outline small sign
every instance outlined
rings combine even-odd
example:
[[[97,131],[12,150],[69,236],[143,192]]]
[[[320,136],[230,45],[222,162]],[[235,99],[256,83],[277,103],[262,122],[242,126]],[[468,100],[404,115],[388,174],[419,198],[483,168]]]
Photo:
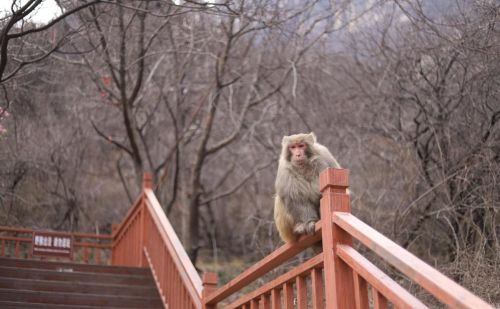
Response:
[[[45,256],[60,257],[72,259],[73,245],[73,240],[72,235],[68,233],[53,232],[33,231],[32,250],[32,256]]]

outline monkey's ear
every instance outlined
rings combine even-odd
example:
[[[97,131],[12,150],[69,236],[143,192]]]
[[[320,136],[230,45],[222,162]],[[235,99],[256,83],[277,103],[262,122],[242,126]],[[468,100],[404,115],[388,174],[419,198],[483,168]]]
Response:
[[[314,132],[310,132],[309,135],[313,141],[313,143],[316,143],[317,141],[316,134],[315,136]]]

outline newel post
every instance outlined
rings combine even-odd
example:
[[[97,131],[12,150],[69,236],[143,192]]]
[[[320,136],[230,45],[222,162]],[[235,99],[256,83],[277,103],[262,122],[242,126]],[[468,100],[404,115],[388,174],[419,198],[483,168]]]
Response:
[[[216,273],[212,272],[205,272],[203,275],[202,282],[203,286],[202,295],[202,308],[205,309],[213,309],[217,308],[217,304],[209,304],[211,305],[206,304],[206,301],[209,294],[210,294],[217,289],[218,279],[218,277]]]
[[[320,174],[320,189],[323,195],[320,204],[320,210],[322,225],[322,239],[324,262],[326,308],[341,309],[355,309],[353,274],[351,268],[337,256],[336,251],[337,244],[343,244],[352,245],[352,237],[347,233],[333,223],[333,212],[351,212],[350,197],[347,192],[348,184],[348,170],[342,169],[329,168]]]
[[[153,182],[151,173],[149,173],[145,172],[143,175],[143,190],[146,189],[152,189],[153,185]]]
[[[144,247],[146,246],[146,240],[147,238],[145,218],[147,209],[146,208],[146,200],[145,189],[153,189],[153,184],[152,175],[149,173],[143,173],[143,186],[141,198],[140,214],[139,245],[140,243],[139,249],[140,247],[139,258],[139,267],[148,267],[147,262],[144,251]]]

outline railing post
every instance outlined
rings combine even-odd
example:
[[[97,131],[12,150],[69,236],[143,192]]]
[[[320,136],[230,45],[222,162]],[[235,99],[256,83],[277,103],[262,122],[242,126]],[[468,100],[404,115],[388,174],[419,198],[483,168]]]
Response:
[[[143,189],[152,189],[153,185],[153,181],[152,176],[150,173],[144,173],[143,176]]]
[[[141,200],[140,217],[140,225],[139,246],[140,250],[139,255],[139,267],[147,267],[147,260],[145,257],[144,250],[145,242],[147,237],[145,220],[146,212],[146,200],[145,189],[152,189],[153,185],[152,176],[150,173],[143,173],[143,187]]]
[[[116,233],[118,230],[120,225],[118,224],[112,224],[112,240],[111,257],[111,261],[110,265],[117,265],[117,254],[115,245],[115,241]]]
[[[213,291],[217,289],[218,279],[218,277],[216,273],[210,272],[205,272],[203,275],[202,282],[203,286],[202,295],[202,308],[205,309],[213,309],[217,308],[217,304],[213,304],[209,305],[206,304],[206,300],[209,294],[213,292]]]
[[[344,169],[339,169],[329,168],[320,174],[320,189],[323,195],[321,200],[320,207],[322,226],[322,238],[324,262],[326,308],[341,309],[355,309],[353,274],[349,266],[338,257],[336,253],[337,244],[341,244],[352,245],[352,238],[349,234],[333,223],[333,212],[351,212],[350,197],[347,193],[348,183],[348,170]]]

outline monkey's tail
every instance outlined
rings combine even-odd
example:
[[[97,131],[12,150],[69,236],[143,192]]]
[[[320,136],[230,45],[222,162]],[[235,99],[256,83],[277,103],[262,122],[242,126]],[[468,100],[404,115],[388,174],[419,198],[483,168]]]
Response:
[[[283,202],[277,194],[275,197],[274,212],[274,217],[276,226],[278,230],[280,236],[283,241],[287,242],[293,242],[296,240],[296,236],[293,231],[293,220],[286,210]]]

